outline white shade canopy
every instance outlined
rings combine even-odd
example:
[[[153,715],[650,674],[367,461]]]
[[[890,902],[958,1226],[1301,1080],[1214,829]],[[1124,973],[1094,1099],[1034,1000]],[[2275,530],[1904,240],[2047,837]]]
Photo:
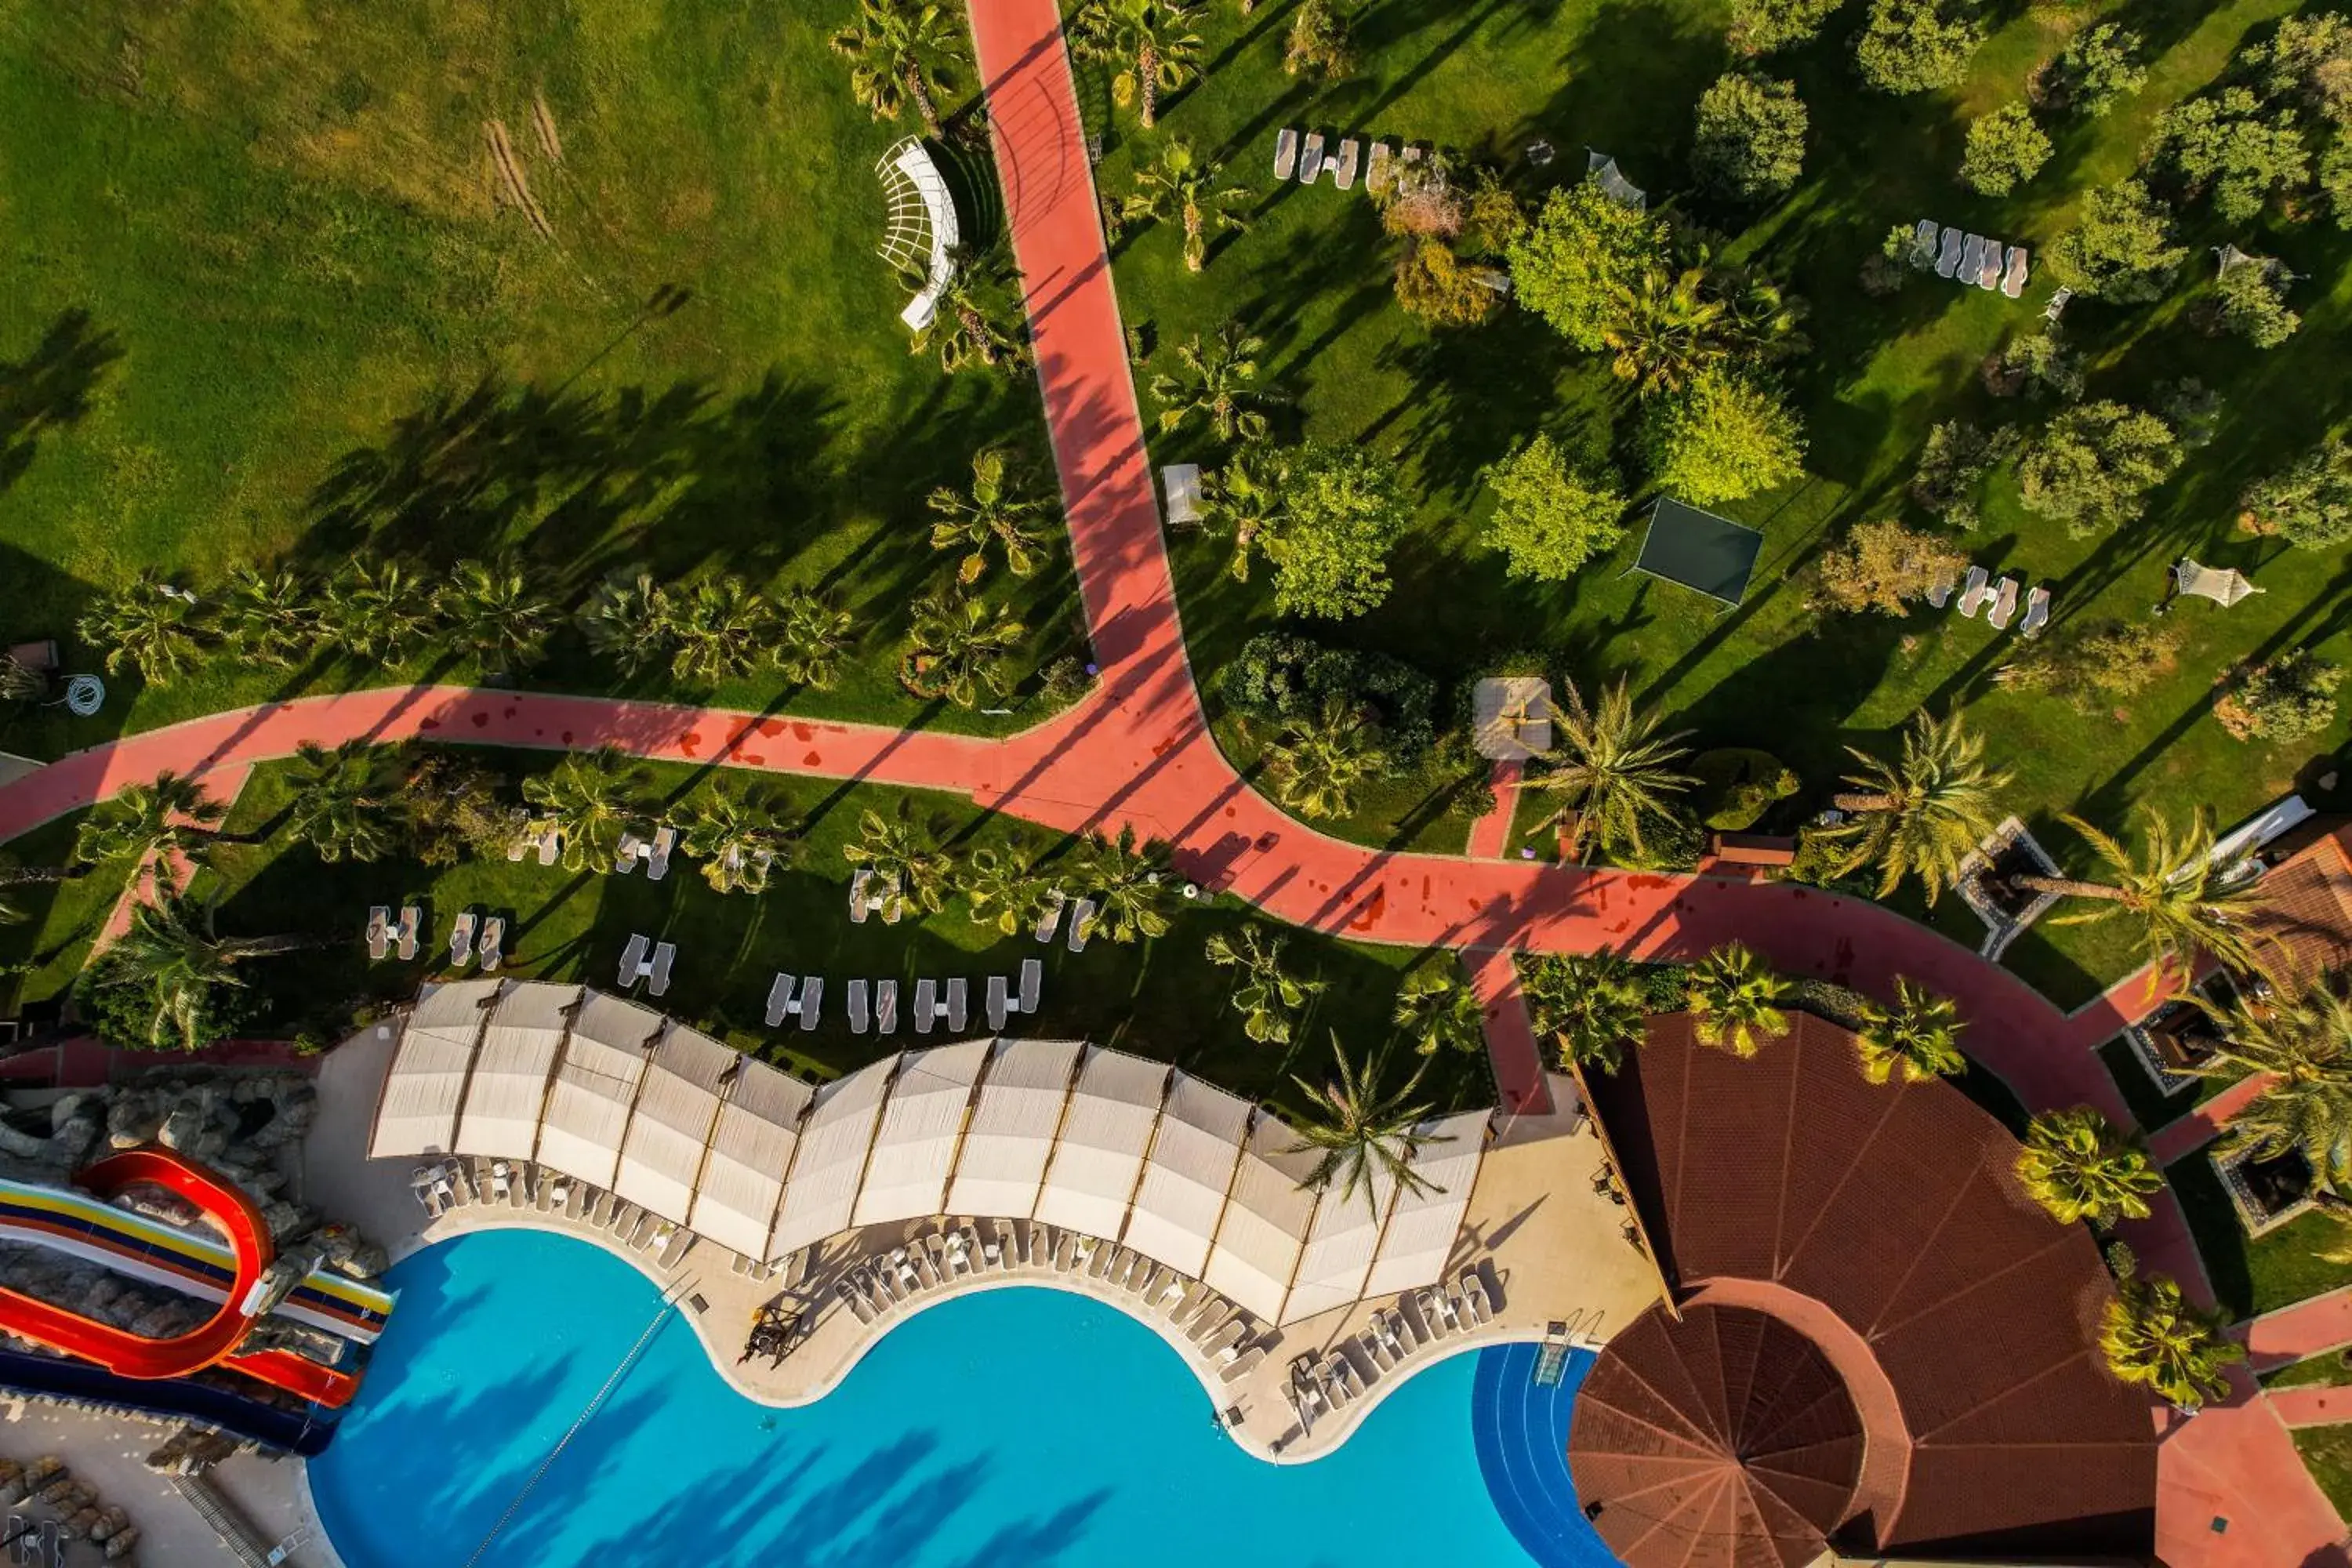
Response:
[[[1223,1215],[1251,1113],[1249,1102],[1181,1072],[1174,1075],[1136,1194],[1125,1237],[1127,1244],[1190,1277],[1198,1278],[1202,1271]]]
[[[1167,1066],[1099,1047],[1087,1047],[1034,1216],[1040,1221],[1116,1242],[1120,1237],[1169,1078]]]
[[[781,1207],[772,1247],[774,1255],[786,1255],[849,1226],[884,1100],[900,1058],[894,1055],[820,1088],[803,1126],[800,1145]]]
[[[688,1223],[693,1230],[747,1258],[762,1261],[773,1256],[768,1246],[785,1179],[797,1148],[799,1125],[814,1095],[811,1087],[767,1064],[738,1055],[725,1099],[719,1108]]]
[[[620,1196],[678,1224],[687,1222],[719,1102],[720,1080],[737,1054],[691,1028],[676,1025],[665,1034],[647,1059],[635,1109],[623,1141],[614,1188]]]
[[[861,1226],[940,1213],[975,1084],[992,1042],[982,1038],[908,1056],[873,1136],[865,1175],[853,1212],[853,1223]]]
[[[483,1008],[497,995],[498,981],[466,981],[432,987],[423,994],[409,1017],[380,1098],[371,1138],[371,1154],[442,1154],[454,1152],[457,1120],[483,1026]]]
[[[1025,1218],[1032,1215],[1070,1094],[1083,1041],[996,1041],[966,1131],[947,1206],[950,1213]]]
[[[463,1155],[532,1159],[552,1072],[568,1026],[568,1010],[579,1001],[578,986],[509,985],[488,1013],[457,1132],[456,1151]]]

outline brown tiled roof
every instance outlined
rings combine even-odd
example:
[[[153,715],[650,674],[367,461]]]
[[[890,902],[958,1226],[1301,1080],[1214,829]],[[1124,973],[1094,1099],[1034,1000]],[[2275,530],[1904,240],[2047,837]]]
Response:
[[[1696,1044],[1685,1016],[1654,1018],[1647,1044],[1620,1074],[1593,1081],[1594,1110],[1610,1131],[1668,1278],[1681,1295],[1759,1308],[1796,1327],[1836,1365],[1871,1440],[1847,1544],[1962,1552],[2066,1552],[2143,1555],[2150,1549],[2156,1458],[2147,1400],[2107,1373],[2095,1349],[2096,1324],[2113,1287],[2087,1230],[2053,1223],[2015,1184],[2015,1140],[1951,1084],[1872,1086],[1859,1076],[1851,1034],[1809,1015],[1792,1015],[1792,1032],[1746,1062]]]
[[[2352,831],[2351,825],[2318,834],[2265,872],[2259,885],[2264,907],[2258,925],[2274,942],[2270,954],[2277,977],[2291,991],[2305,990],[2331,972],[2352,967],[2352,857],[2347,857],[2345,836]]]

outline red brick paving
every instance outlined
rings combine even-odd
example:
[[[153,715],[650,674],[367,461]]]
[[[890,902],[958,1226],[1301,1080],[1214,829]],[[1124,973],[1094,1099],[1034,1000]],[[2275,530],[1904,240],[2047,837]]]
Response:
[[[2168,1165],[2205,1146],[2225,1129],[2230,1121],[2267,1089],[2273,1080],[2268,1074],[2252,1074],[2231,1084],[2155,1133],[2149,1141],[2150,1152],[2159,1164]]]
[[[2352,1287],[2346,1287],[2263,1315],[2242,1325],[2238,1336],[2248,1347],[2250,1365],[2258,1373],[2269,1371],[2327,1352],[2352,1345]]]
[[[2338,1425],[2352,1421],[2352,1387],[2309,1385],[2302,1385],[2271,1390],[2265,1397],[2272,1411],[2287,1428]]]
[[[1496,760],[1490,769],[1490,784],[1496,800],[1493,807],[1471,826],[1466,852],[1473,858],[1496,859],[1507,854],[1526,765],[1518,760]]]

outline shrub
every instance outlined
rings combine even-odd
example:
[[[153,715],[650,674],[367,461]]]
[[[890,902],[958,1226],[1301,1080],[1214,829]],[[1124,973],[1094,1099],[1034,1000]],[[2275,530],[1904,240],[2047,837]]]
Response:
[[[2080,355],[2066,349],[2059,328],[2053,322],[2039,332],[2012,337],[1990,367],[1986,384],[1997,395],[2012,395],[2021,390],[2037,398],[2051,397],[2063,403],[2080,398],[2086,385]]]
[[[1410,510],[1391,462],[1363,447],[1310,444],[1297,452],[1286,469],[1286,506],[1263,526],[1256,542],[1274,564],[1276,605],[1279,613],[1337,618],[1365,613],[1384,601],[1391,585],[1387,572],[1388,553],[1410,521]]]
[[[1572,466],[1547,435],[1538,435],[1483,471],[1483,479],[1498,500],[1485,535],[1486,542],[1506,553],[1508,575],[1564,582],[1590,559],[1614,548],[1624,536],[1623,514],[1627,503],[1613,474],[1598,465]]]
[[[2252,222],[2272,192],[2298,188],[2310,179],[2310,161],[2301,131],[2289,110],[2269,111],[2247,88],[2232,87],[2176,105],[2160,118],[2143,155],[2148,166],[2176,173],[2192,196],[2210,192],[2216,212],[2232,225]]]
[[[1794,795],[1801,785],[1797,774],[1769,752],[1749,748],[1726,748],[1702,752],[1687,764],[1695,781],[1695,807],[1706,828],[1732,833],[1750,827],[1773,803]]]
[[[2179,443],[2172,427],[2155,415],[2111,401],[2099,401],[2063,411],[2031,441],[2018,468],[2021,495],[2028,509],[2068,522],[2069,531],[2080,537],[2136,519],[2144,508],[2146,493],[2170,475],[2182,459]]]
[[[1503,305],[1503,294],[1486,282],[1489,277],[1501,281],[1500,273],[1481,266],[1464,264],[1452,247],[1441,239],[1427,238],[1409,243],[1396,267],[1394,288],[1400,307],[1414,318],[1433,326],[1477,325],[1492,318]]]
[[[2321,549],[2352,540],[2352,443],[2336,436],[2323,442],[2286,469],[2257,482],[2243,495],[2244,523],[2256,532],[2279,534],[2298,546]]]
[[[2269,267],[2255,262],[2232,267],[2216,284],[2216,325],[2264,350],[2280,345],[2301,327],[2302,318],[2285,305],[2284,284]]]
[[[1754,201],[1784,193],[1801,174],[1809,117],[1790,81],[1771,81],[1736,72],[1720,77],[1698,100],[1692,164],[1698,184],[1717,195],[1738,201]]]
[[[1901,94],[1920,92],[1952,86],[1961,79],[1975,51],[1982,44],[1985,33],[1967,0],[1873,0],[1868,21],[1856,47],[1856,64],[1866,84],[1880,91]]]
[[[1775,389],[1734,371],[1712,366],[1696,371],[1680,395],[1653,398],[1645,407],[1642,439],[1659,488],[1701,506],[1739,499],[1777,486],[1801,474],[1804,445],[1800,423]]]
[[[1814,37],[1827,19],[1843,4],[1843,0],[1732,0],[1732,19],[1727,37],[1733,50],[1747,56],[1761,55],[1806,42]]]
[[[2216,717],[2234,739],[2278,743],[2305,740],[2326,731],[2336,717],[2336,692],[2344,679],[2344,668],[2299,647],[2273,659],[2244,668],[2235,673],[2214,705]]]
[[[2168,621],[2121,622],[2110,620],[2057,631],[2022,646],[2021,652],[1994,674],[1995,682],[2008,689],[2047,693],[2089,713],[2144,690],[2173,671],[2183,631]]]
[[[2081,293],[2119,303],[2147,302],[2161,296],[2174,270],[2188,255],[2187,248],[2173,242],[2171,212],[2135,179],[2091,191],[2076,226],[2062,235],[2052,248],[2052,260],[2060,279]]]
[[[2269,100],[2294,98],[2336,123],[2352,122],[2352,20],[2335,11],[2285,17],[2271,38],[2242,50],[2236,61]]]
[[[2317,168],[2317,182],[2328,201],[2339,229],[2352,229],[2352,133],[2339,132],[2328,143],[2323,152]]]
[[[1969,127],[1959,173],[1960,180],[1982,195],[2004,195],[2035,174],[2047,163],[2053,150],[2050,139],[2036,124],[2030,111],[2021,104],[2011,104],[1975,120]]]
[[[1552,191],[1538,217],[1507,247],[1507,258],[1518,302],[1536,311],[1580,349],[1594,353],[1605,347],[1603,330],[1615,316],[1615,291],[1633,288],[1647,272],[1668,265],[1669,226],[1659,219],[1612,201],[1596,182],[1589,179],[1574,186]]]
[[[2006,453],[2014,437],[2008,428],[1990,436],[1967,422],[1955,420],[1934,426],[1907,491],[1915,502],[1955,528],[1973,528],[1979,520],[1978,499],[1984,479]]]
[[[1245,716],[1272,725],[1314,717],[1333,698],[1372,716],[1383,747],[1401,757],[1424,754],[1434,744],[1435,681],[1416,668],[1384,654],[1328,647],[1297,633],[1265,632],[1251,637],[1217,677],[1218,692],[1232,708]]]
[[[1967,566],[1967,558],[1938,535],[1907,527],[1897,521],[1883,521],[1856,524],[1843,545],[1822,555],[1815,567],[1814,602],[1822,608],[1844,614],[1874,610],[1895,616],[1906,616],[1907,601],[1924,596],[1939,576],[1953,581]]]
[[[1706,833],[1696,816],[1683,806],[1675,805],[1644,824],[1641,845],[1625,844],[1611,847],[1613,858],[1629,868],[1654,871],[1685,871],[1695,868],[1706,851]]]
[[[1303,0],[1295,13],[1286,43],[1284,68],[1288,75],[1310,74],[1328,82],[1346,78],[1355,70],[1356,54],[1351,31],[1345,15],[1328,0]]]
[[[2137,33],[2108,21],[2083,30],[2071,38],[2044,78],[2044,101],[2055,109],[2095,118],[2107,114],[2122,98],[2137,93],[2145,84],[2147,72],[2139,58],[2144,42]]]

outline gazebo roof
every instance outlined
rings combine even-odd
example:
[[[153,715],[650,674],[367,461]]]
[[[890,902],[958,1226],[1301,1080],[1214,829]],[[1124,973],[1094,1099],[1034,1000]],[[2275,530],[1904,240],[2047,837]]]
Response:
[[[1763,542],[1761,532],[1666,497],[1656,502],[1634,569],[1689,587],[1727,605],[1737,605],[1743,596]]]

